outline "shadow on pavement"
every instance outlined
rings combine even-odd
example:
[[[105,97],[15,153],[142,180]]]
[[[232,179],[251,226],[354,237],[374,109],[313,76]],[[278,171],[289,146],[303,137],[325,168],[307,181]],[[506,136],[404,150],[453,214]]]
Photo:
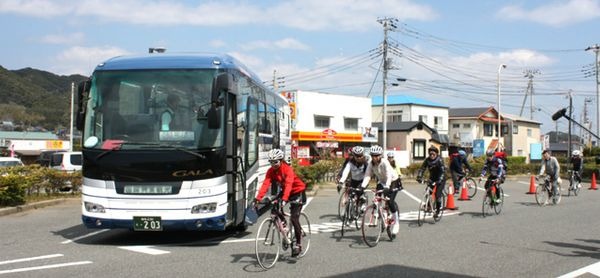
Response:
[[[376,266],[378,267],[367,268],[362,270],[349,272],[331,276],[324,276],[327,277],[335,278],[340,277],[421,277],[475,277],[471,276],[430,270],[399,265],[385,264],[387,265]]]

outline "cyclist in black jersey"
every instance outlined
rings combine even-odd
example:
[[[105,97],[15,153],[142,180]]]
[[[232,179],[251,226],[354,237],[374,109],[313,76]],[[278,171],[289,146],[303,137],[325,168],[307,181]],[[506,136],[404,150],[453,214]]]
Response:
[[[443,161],[439,155],[439,151],[436,147],[432,146],[428,149],[429,156],[424,161],[421,167],[418,172],[417,179],[418,183],[423,181],[423,175],[426,169],[429,171],[429,180],[428,185],[435,183],[436,189],[435,199],[436,199],[435,217],[437,218],[441,209],[442,204],[441,203],[443,191],[445,184],[445,171],[446,169]]]

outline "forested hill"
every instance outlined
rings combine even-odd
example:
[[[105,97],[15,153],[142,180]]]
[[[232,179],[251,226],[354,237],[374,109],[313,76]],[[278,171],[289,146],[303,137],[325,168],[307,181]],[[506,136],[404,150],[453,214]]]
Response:
[[[0,121],[10,121],[18,126],[18,130],[22,129],[43,127],[48,130],[54,130],[68,126],[69,121],[71,82],[79,83],[88,77],[80,75],[60,76],[49,72],[30,68],[26,68],[18,70],[8,70],[0,65]]]

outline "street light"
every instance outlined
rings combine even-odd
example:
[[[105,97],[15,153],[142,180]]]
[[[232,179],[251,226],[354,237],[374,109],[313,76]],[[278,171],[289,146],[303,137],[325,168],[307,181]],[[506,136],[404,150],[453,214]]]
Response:
[[[498,151],[501,151],[500,146],[501,141],[502,137],[501,132],[501,106],[500,79],[500,73],[502,69],[508,67],[504,64],[500,64],[498,68],[497,81],[497,93],[498,117],[498,124],[497,122],[498,128]]]

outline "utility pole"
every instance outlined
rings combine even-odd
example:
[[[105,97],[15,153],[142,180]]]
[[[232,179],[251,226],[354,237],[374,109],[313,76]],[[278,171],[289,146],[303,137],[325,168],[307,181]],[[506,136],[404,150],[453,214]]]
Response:
[[[387,81],[388,71],[390,67],[390,64],[388,60],[388,31],[393,31],[397,29],[397,25],[396,24],[398,20],[394,18],[383,18],[376,21],[383,25],[384,33],[384,39],[382,43],[383,53],[383,90],[382,94],[383,100],[383,118],[382,122],[383,126],[382,139],[383,150],[387,150]]]
[[[585,51],[590,51],[590,50],[594,51],[595,55],[595,66],[596,86],[596,134],[600,134],[600,95],[599,68],[599,63],[600,63],[599,59],[600,45],[596,44],[594,45],[586,48]],[[598,146],[600,142],[597,142],[596,146]]]
[[[533,120],[533,115],[535,110],[534,105],[534,99],[533,97],[534,93],[533,82],[534,75],[539,74],[541,72],[537,69],[528,69],[523,72],[525,77],[529,79],[526,93],[524,98],[519,116],[522,116],[524,108],[527,98],[528,94],[530,97],[530,120]]]
[[[571,157],[572,147],[572,139],[571,135],[572,131],[572,127],[571,120],[569,120],[568,127],[568,148],[567,157]],[[569,90],[568,94],[569,102],[569,118],[572,119],[572,114],[573,110],[572,103],[572,90]]]
[[[583,119],[582,121],[584,126],[589,129],[591,130],[591,122],[589,118],[588,109],[588,103],[592,103],[592,99],[588,97],[586,97],[584,101],[584,106]],[[591,148],[591,137],[590,135],[586,133],[585,136],[587,140],[586,141],[588,142],[585,142],[587,147],[590,148]]]
[[[74,115],[73,117],[74,111],[74,100],[75,84],[76,83],[72,82],[71,87],[71,95],[70,120],[70,124],[69,128],[70,132],[70,150],[72,153],[73,149],[73,129]]]
[[[273,77],[272,82],[273,92],[277,92],[278,89],[286,87],[285,86],[285,80],[284,82],[285,77],[276,77],[276,70],[274,70],[273,73]]]

